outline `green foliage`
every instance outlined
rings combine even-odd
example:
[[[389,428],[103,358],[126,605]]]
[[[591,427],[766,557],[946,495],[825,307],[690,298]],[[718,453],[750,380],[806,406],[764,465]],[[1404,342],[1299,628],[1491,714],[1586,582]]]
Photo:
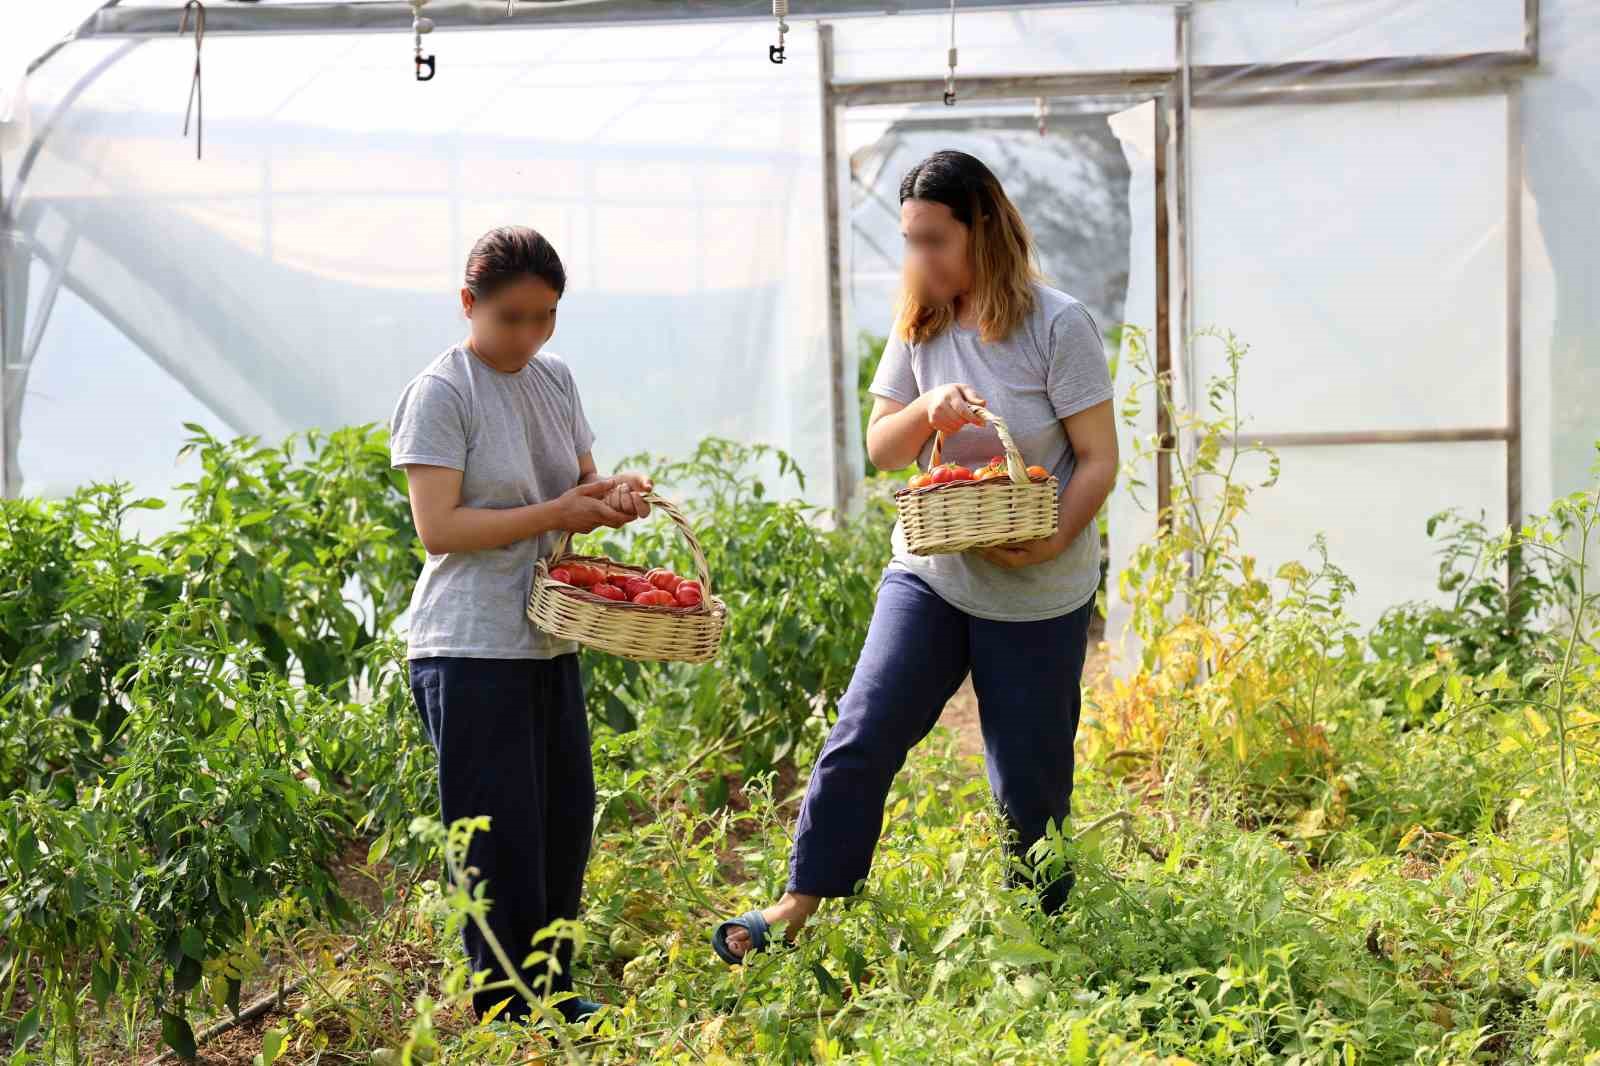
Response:
[[[614,728],[629,729],[650,705],[664,705],[685,718],[705,741],[722,738],[756,771],[792,754],[803,740],[819,741],[821,725],[848,681],[871,614],[879,573],[888,559],[888,532],[894,513],[885,501],[871,501],[862,515],[824,527],[830,515],[793,499],[775,499],[753,470],[763,461],[775,463],[781,476],[803,487],[803,476],[787,453],[710,437],[688,458],[670,462],[646,454],[629,457],[619,465],[648,472],[668,497],[681,500],[707,560],[714,594],[728,602],[729,620],[720,657],[708,667],[639,663],[585,655],[586,685],[594,706]],[[688,545],[669,521],[654,518],[591,547],[613,558],[673,566],[682,574],[694,572]]]

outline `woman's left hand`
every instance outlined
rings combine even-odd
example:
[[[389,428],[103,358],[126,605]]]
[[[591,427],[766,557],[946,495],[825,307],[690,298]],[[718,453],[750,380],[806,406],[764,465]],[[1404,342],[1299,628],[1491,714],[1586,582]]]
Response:
[[[635,519],[647,517],[651,511],[650,505],[644,498],[644,494],[653,490],[653,481],[647,476],[635,473],[617,473],[613,477],[617,484],[606,497],[607,504],[617,510]]]
[[[1007,569],[1017,569],[1046,562],[1060,555],[1067,546],[1058,535],[1020,543],[978,549],[980,555],[995,565]]]

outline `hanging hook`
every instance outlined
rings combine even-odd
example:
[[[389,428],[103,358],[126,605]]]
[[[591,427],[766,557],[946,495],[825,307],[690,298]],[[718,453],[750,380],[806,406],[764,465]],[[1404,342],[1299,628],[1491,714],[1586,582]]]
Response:
[[[203,143],[203,97],[201,77],[201,49],[205,25],[205,8],[201,0],[188,0],[182,12],[178,34],[181,38],[188,30],[189,13],[192,8],[195,12],[194,42],[195,46],[195,61],[183,132],[188,137],[191,113],[195,119],[196,139],[196,160],[201,159]]]
[[[958,59],[958,52],[955,41],[956,0],[950,0],[950,44],[947,54],[948,71],[943,101],[946,106],[954,106],[957,101],[955,82],[955,75]]]
[[[429,0],[409,0],[413,13],[414,53],[415,77],[418,82],[432,81],[436,70],[435,57],[431,54],[424,56],[422,50],[422,36],[431,33],[434,27],[433,21],[421,15],[421,9]],[[512,4],[515,0],[508,0],[508,15]]]
[[[769,46],[769,62],[776,64],[781,64],[785,62],[785,35],[790,29],[786,21],[788,10],[788,0],[773,0],[773,15],[777,21],[778,43],[774,46]]]

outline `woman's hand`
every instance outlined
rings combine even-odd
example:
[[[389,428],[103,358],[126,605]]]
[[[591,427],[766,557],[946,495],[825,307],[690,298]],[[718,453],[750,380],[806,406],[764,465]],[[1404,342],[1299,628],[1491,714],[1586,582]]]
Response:
[[[580,534],[589,532],[601,526],[619,528],[638,516],[613,506],[611,497],[619,490],[628,491],[626,485],[621,485],[615,478],[606,478],[580,484],[554,500],[557,519],[556,528]]]
[[[979,549],[979,554],[993,564],[1006,569],[1017,569],[1050,561],[1064,552],[1068,544],[1059,531],[1055,535],[1031,541]]]
[[[972,411],[973,407],[986,407],[986,401],[971,387],[965,384],[948,384],[929,391],[924,397],[927,420],[934,430],[951,435],[967,424],[984,425],[983,419]]]
[[[644,518],[650,514],[651,508],[644,495],[653,490],[653,481],[647,476],[635,473],[620,473],[613,476],[615,486],[605,499],[606,503],[614,509],[629,516],[630,520]]]

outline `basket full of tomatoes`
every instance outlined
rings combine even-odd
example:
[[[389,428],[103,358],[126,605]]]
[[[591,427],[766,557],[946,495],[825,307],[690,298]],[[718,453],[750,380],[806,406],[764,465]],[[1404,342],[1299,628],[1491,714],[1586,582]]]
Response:
[[[1040,466],[1026,466],[1002,418],[983,408],[974,407],[973,412],[996,429],[1006,453],[979,470],[941,462],[944,433],[937,433],[928,470],[913,477],[907,486],[893,494],[909,552],[918,555],[947,554],[983,547],[1034,540],[1054,535],[1059,524],[1059,481]]]
[[[696,579],[685,580],[666,568],[647,569],[602,558],[569,553],[571,534],[565,534],[550,556],[537,562],[527,610],[530,621],[543,631],[601,651],[636,660],[706,662],[716,656],[727,617],[726,604],[712,594],[709,572],[702,548],[682,513],[671,503],[651,493],[645,499],[671,519],[691,548],[696,568]]]

